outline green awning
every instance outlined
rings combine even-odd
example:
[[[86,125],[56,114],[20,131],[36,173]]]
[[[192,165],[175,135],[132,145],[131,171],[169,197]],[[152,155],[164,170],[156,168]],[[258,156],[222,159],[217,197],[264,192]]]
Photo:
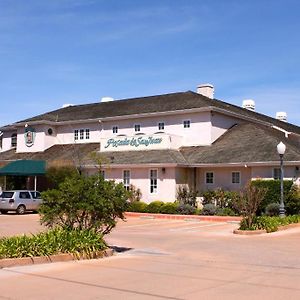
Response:
[[[45,173],[46,165],[45,161],[41,160],[17,160],[12,162],[1,168],[0,169],[0,176],[16,175],[19,176],[31,176],[44,175]]]

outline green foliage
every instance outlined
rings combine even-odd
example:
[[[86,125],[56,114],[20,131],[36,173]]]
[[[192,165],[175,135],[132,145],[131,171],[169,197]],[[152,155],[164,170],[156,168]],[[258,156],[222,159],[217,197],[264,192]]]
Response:
[[[244,189],[240,194],[240,197],[236,198],[233,204],[238,212],[243,216],[248,228],[251,228],[253,220],[255,217],[260,204],[263,200],[266,194],[267,190],[264,188],[254,185],[249,182]]]
[[[196,207],[196,202],[197,192],[192,190],[189,190],[186,186],[182,185],[184,186],[179,186],[178,185],[176,198],[180,205],[189,205],[193,207]]]
[[[261,189],[265,189],[266,193],[258,208],[258,214],[263,214],[265,211],[267,205],[271,203],[279,203],[280,199],[280,180],[255,180],[251,182],[251,185]],[[284,180],[283,185],[284,183],[284,199],[288,199],[289,194],[292,186],[293,184],[292,180]]]
[[[165,204],[161,207],[160,212],[160,213],[165,214],[176,214],[178,213],[178,209],[179,205],[178,203],[168,202],[167,203],[163,203]]]
[[[291,188],[290,192],[286,198],[284,199],[286,212],[289,216],[290,215],[300,214],[300,188],[295,185]]]
[[[154,201],[149,204],[148,205],[146,209],[146,212],[151,213],[160,213],[163,206],[164,206],[164,202],[160,201]]]
[[[187,204],[179,204],[178,209],[178,213],[184,215],[192,215],[196,213],[196,208],[194,206]]]
[[[228,207],[224,207],[226,208],[217,208],[216,215],[221,216],[235,216],[236,214],[234,210]]]
[[[131,184],[129,187],[128,193],[129,191],[129,195],[128,199],[130,203],[136,201],[140,201],[142,196],[142,193],[140,189],[135,187],[135,186]]]
[[[7,258],[19,258],[23,257],[46,256],[63,253],[71,253],[78,256],[83,255],[92,258],[94,254],[106,248],[107,248],[102,236],[93,230],[68,230],[60,228],[56,228],[46,232],[38,233],[40,234],[29,236],[18,236],[0,239],[0,259]]]
[[[117,184],[112,181],[106,181],[98,174],[96,175],[87,177],[78,175],[68,178],[59,185],[58,189],[53,189],[42,193],[43,202],[39,210],[41,217],[41,223],[51,228],[57,226],[70,229],[81,229],[94,230],[100,233],[107,234],[115,227],[117,218],[125,219],[123,214],[126,209],[127,204],[128,194],[121,183]]]
[[[146,212],[148,204],[144,202],[140,201],[135,201],[130,203],[129,204],[127,210],[127,211],[132,212]]]
[[[249,226],[249,222],[246,217],[241,221],[240,226],[240,230],[258,230],[263,229],[267,231],[268,232],[272,232],[277,231],[279,226],[282,226],[294,223],[299,223],[300,221],[300,216],[298,215],[294,215],[292,216],[288,216],[283,218],[279,217],[262,216],[254,217],[252,221],[251,226]]]
[[[59,184],[65,181],[66,177],[67,178],[73,177],[78,175],[78,173],[77,169],[73,166],[52,166],[47,169],[46,176],[47,179],[51,188],[58,188]]]
[[[215,190],[211,190],[203,192],[202,195],[203,199],[202,204],[204,205],[208,204],[212,204],[221,209],[228,208],[229,208],[234,211],[234,214],[236,214],[235,208],[233,204],[239,196],[238,192],[232,191],[226,191],[222,189],[219,189]]]
[[[278,216],[279,214],[279,209],[280,207],[279,203],[271,203],[267,205],[265,210],[265,214],[268,216]]]
[[[203,206],[201,214],[204,215],[215,215],[217,211],[217,207],[213,204],[211,203],[207,203],[209,204],[206,204]]]

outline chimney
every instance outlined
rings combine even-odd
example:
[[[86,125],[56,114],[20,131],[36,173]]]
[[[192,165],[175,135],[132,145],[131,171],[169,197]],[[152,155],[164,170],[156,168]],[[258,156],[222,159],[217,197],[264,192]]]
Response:
[[[281,120],[279,121],[287,122],[287,113],[285,112],[277,112],[276,115],[276,119]]]
[[[243,102],[242,107],[249,110],[254,111],[255,111],[255,101],[251,99],[245,99],[247,100],[243,100]]]
[[[197,93],[201,95],[205,96],[212,99],[214,98],[214,86],[210,84],[206,83],[208,84],[202,84],[197,86]]]

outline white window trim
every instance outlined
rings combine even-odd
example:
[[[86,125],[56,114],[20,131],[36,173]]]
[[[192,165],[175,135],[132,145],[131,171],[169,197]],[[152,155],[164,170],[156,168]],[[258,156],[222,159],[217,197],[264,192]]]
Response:
[[[141,125],[140,123],[135,123],[133,126],[134,132],[139,133],[141,132]],[[135,127],[138,126],[139,126],[139,128],[140,130],[138,131],[137,132]]]
[[[129,169],[123,169],[122,172],[122,182],[125,188],[127,189],[126,186],[127,188],[128,186],[128,190],[131,184],[131,170]],[[124,171],[129,171],[129,184],[127,185],[125,185],[124,178]]]
[[[191,119],[183,119],[182,122],[183,129],[190,129],[191,127],[191,123],[192,125]],[[189,122],[189,127],[185,127],[184,125],[184,122]]]
[[[205,174],[204,179],[204,183],[207,185],[213,185],[215,182],[215,172],[211,171],[206,171]],[[212,183],[208,183],[207,180],[207,175],[208,173],[212,173],[213,175],[213,182]]]
[[[85,139],[88,140],[90,139],[90,128],[85,128]],[[87,131],[88,133],[88,138],[87,135]]]
[[[165,131],[166,123],[163,121],[159,121],[158,123],[157,121],[157,125],[158,131]],[[160,123],[163,123],[164,125],[164,129],[160,129],[159,126]]]
[[[159,181],[159,173],[158,168],[152,168],[150,169],[149,170],[149,194],[152,195],[157,195],[159,190],[159,183],[158,185]],[[156,192],[152,192],[151,194],[151,172],[152,170],[156,170],[157,174],[157,178],[156,179],[157,183],[156,186],[157,184]]]
[[[241,172],[239,171],[232,171],[231,174],[231,184],[237,185],[241,185],[241,180],[242,182],[241,176]],[[233,173],[239,173],[239,183],[234,183],[233,180]]]

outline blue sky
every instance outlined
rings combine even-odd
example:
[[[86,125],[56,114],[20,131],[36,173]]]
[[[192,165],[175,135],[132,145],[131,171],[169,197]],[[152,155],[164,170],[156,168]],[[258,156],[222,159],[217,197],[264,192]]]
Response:
[[[0,0],[0,125],[4,125],[61,107],[65,103],[79,104],[99,101],[104,95],[117,99],[191,90],[195,90],[199,83],[212,83],[215,87],[215,97],[234,104],[241,105],[243,99],[255,99],[257,111],[273,116],[278,111],[287,111],[289,121],[300,126],[300,1],[282,0],[214,0],[184,0],[127,0]]]

